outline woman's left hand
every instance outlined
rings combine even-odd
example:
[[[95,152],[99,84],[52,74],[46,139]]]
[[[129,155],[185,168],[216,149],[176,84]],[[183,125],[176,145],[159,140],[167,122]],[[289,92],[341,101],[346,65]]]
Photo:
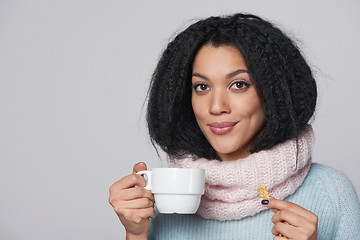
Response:
[[[273,240],[288,239],[295,239],[317,240],[317,231],[318,217],[313,213],[305,209],[294,203],[282,200],[271,198],[268,204],[263,204],[263,206],[271,208],[274,213],[275,213],[272,218],[274,225],[272,229],[272,233],[276,236]],[[287,237],[282,237],[278,236],[280,234],[281,234]]]

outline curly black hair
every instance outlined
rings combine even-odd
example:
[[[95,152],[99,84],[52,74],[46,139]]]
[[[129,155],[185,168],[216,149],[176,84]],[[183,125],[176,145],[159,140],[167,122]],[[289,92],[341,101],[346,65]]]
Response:
[[[157,144],[168,154],[172,156],[180,156],[186,154],[190,154],[211,159],[218,159],[217,154],[205,137],[199,127],[192,109],[191,101],[192,89],[191,84],[192,64],[197,51],[206,44],[211,44],[215,47],[226,45],[236,47],[242,54],[246,63],[251,79],[254,85],[265,113],[265,128],[262,134],[251,144],[250,152],[252,153],[271,148],[277,144],[291,138],[297,138],[298,134],[303,130],[314,113],[317,99],[317,90],[316,83],[310,68],[298,48],[291,39],[282,32],[279,28],[257,16],[249,14],[236,14],[231,16],[211,17],[194,23],[175,37],[168,45],[164,51],[153,74],[148,94],[147,120],[150,137],[153,144]]]

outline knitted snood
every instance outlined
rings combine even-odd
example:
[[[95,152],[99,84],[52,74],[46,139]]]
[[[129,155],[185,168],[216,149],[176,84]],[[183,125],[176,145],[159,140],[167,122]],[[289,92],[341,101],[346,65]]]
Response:
[[[259,185],[265,185],[271,196],[279,199],[283,199],[295,192],[297,188],[301,185],[309,170],[311,163],[311,152],[314,141],[313,129],[308,125],[299,136],[297,144],[295,139],[288,140],[270,149],[251,154],[248,157],[232,161],[227,161],[209,160],[202,158],[196,160],[191,156],[184,158],[168,158],[168,166],[179,168],[200,168],[205,169],[205,192],[201,200],[200,206],[197,213],[204,218],[223,221],[228,220],[240,219],[248,216],[252,216],[266,208],[261,205],[261,200],[258,196],[257,189]]]

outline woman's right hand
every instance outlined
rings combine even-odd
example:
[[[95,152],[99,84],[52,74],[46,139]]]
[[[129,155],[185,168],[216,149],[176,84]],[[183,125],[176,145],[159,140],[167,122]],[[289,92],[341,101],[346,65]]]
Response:
[[[139,163],[134,165],[133,174],[126,176],[113,184],[109,190],[109,202],[112,206],[126,230],[126,239],[147,239],[147,233],[149,228],[150,222],[149,218],[153,218],[155,216],[154,205],[154,195],[148,190],[144,188],[146,184],[145,179],[141,176],[136,174],[136,172],[148,169],[145,163]]]

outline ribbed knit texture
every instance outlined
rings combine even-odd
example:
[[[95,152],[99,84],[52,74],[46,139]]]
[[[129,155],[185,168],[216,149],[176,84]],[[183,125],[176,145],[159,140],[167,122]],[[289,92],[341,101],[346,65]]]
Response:
[[[201,159],[194,160],[193,158],[169,159],[168,162],[169,167],[194,168],[201,168],[206,170],[205,183],[205,193],[202,198],[199,209],[197,213],[204,218],[223,221],[228,220],[237,220],[248,216],[252,216],[261,211],[267,209],[260,204],[257,189],[259,185],[266,185],[271,196],[279,199],[283,199],[293,193],[301,185],[307,174],[311,163],[311,153],[314,141],[313,129],[308,125],[299,136],[297,141],[292,139],[280,144],[269,150],[265,150],[252,154],[245,158],[232,161],[224,161]]]
[[[360,206],[358,198],[350,181],[341,173],[328,167],[317,164],[312,164],[309,172],[302,185],[297,189],[295,193],[287,197],[285,200],[293,202],[313,212],[319,217],[318,228],[318,240],[360,240]],[[274,239],[270,229],[274,226],[271,220],[273,213],[270,209],[258,213],[254,216],[244,218],[240,220],[221,221],[205,219],[197,215],[159,214],[153,219],[152,218],[148,236],[150,240],[160,239],[175,240],[185,239],[188,240],[209,240],[214,239],[219,240],[236,239],[259,240]]]

